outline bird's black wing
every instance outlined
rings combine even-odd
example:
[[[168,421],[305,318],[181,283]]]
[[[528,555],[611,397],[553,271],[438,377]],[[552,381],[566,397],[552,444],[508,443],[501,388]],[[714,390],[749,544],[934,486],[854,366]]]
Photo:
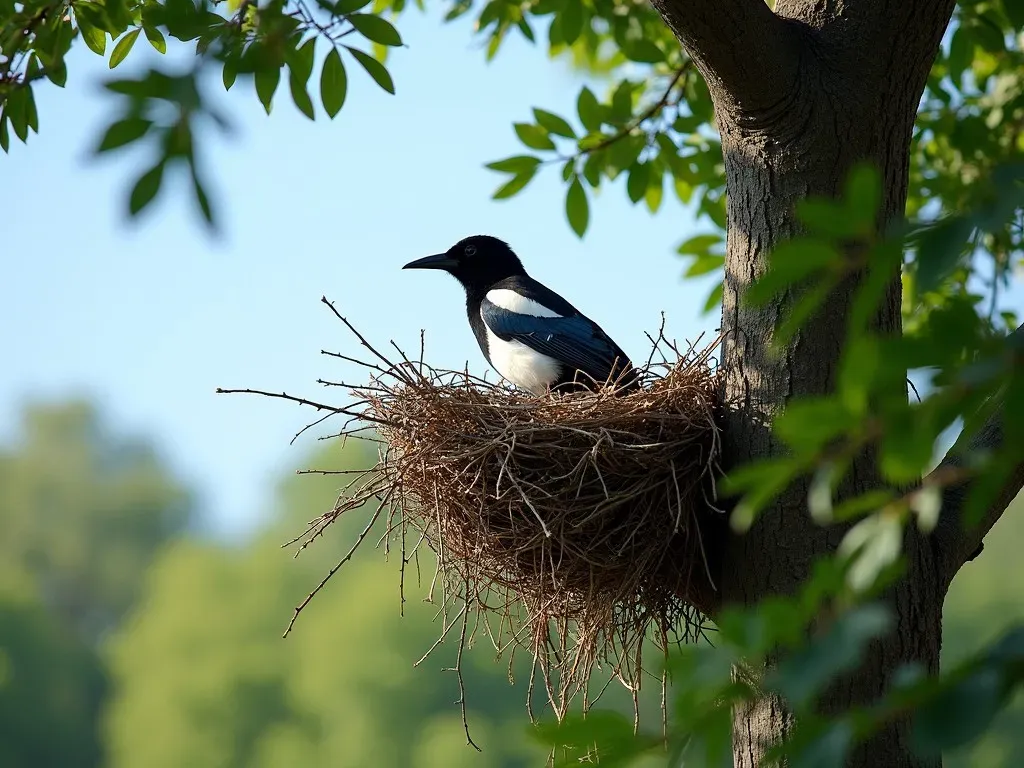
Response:
[[[517,341],[568,366],[573,371],[580,371],[600,384],[605,382],[614,371],[619,372],[632,366],[625,354],[596,323],[580,314],[564,317],[540,317],[512,312],[484,299],[481,304],[481,317],[486,325],[497,337],[507,341]]]

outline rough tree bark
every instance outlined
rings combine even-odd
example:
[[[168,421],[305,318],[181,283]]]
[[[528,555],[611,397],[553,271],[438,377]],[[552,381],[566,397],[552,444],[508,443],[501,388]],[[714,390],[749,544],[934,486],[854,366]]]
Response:
[[[769,431],[773,419],[793,397],[832,391],[843,344],[851,283],[834,294],[821,314],[807,325],[781,357],[767,354],[772,335],[792,296],[760,310],[739,305],[744,289],[764,271],[771,246],[798,233],[793,204],[809,195],[836,195],[853,163],[868,159],[881,169],[884,185],[882,225],[905,211],[911,133],[923,87],[955,5],[954,0],[778,0],[773,12],[763,0],[651,0],[709,83],[725,155],[728,201],[728,228],[723,307],[725,415],[723,457],[725,469],[781,450]],[[883,692],[900,663],[916,661],[933,673],[938,670],[942,603],[948,584],[1002,510],[994,510],[981,530],[967,536],[956,522],[962,489],[947,494],[943,522],[936,537],[907,536],[908,575],[889,594],[898,620],[893,633],[874,645],[863,668],[828,692],[822,707],[836,711],[873,700]],[[815,526],[807,513],[806,487],[793,487],[765,513],[746,536],[727,537],[718,559],[721,602],[751,605],[770,593],[792,594],[804,580],[814,558],[835,548],[843,531]],[[734,757],[737,768],[758,765],[767,745],[786,737],[793,723],[784,702],[770,697],[734,715]],[[934,765],[911,754],[906,723],[897,723],[858,749],[848,764],[866,768]],[[874,326],[881,333],[901,333],[899,275],[894,273]],[[859,493],[881,484],[873,458],[865,455],[855,465],[842,494]],[[1003,507],[1013,498],[1024,477],[1014,477],[1000,502]]]

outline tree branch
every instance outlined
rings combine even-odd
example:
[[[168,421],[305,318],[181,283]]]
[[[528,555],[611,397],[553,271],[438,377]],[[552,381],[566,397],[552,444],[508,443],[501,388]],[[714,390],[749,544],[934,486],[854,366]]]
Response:
[[[964,509],[974,481],[971,472],[966,473],[967,480],[945,486],[940,517],[933,535],[940,573],[944,586],[948,585],[962,566],[980,553],[984,538],[1024,486],[1024,461],[1018,461],[1009,471],[976,525],[969,528],[964,525]],[[934,476],[938,473],[955,473],[965,467],[972,456],[996,451],[1002,446],[1004,439],[1003,425],[1004,413],[1001,404],[965,447],[955,445],[928,477]],[[1011,344],[1024,345],[1024,325],[1007,337]]]
[[[653,5],[688,53],[707,82],[718,106],[725,105],[741,113],[760,112],[773,109],[786,100],[797,78],[800,44],[797,26],[773,14],[763,0],[651,0]]]
[[[830,0],[826,2],[810,2],[806,0],[775,0],[775,12],[779,17],[799,20],[813,30],[817,46],[832,67],[842,68],[845,78],[867,85],[868,90],[874,90],[885,100],[891,99],[894,92],[889,84],[895,82],[911,82],[915,93],[923,89],[943,35],[950,21],[957,0]]]

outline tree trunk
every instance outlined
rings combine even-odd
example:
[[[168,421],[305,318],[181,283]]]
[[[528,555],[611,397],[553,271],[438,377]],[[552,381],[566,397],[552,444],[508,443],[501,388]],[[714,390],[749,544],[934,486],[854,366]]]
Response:
[[[773,456],[783,450],[769,430],[791,398],[833,392],[846,336],[846,319],[854,280],[836,290],[781,355],[769,351],[774,332],[795,297],[793,290],[770,306],[753,309],[740,304],[745,288],[765,271],[771,246],[800,233],[793,206],[807,196],[837,196],[852,165],[866,159],[881,170],[884,187],[881,226],[903,213],[907,194],[909,151],[914,119],[926,77],[952,10],[952,1],[920,2],[778,0],[774,15],[758,0],[712,3],[707,0],[655,0],[655,4],[709,82],[722,139],[727,174],[728,226],[723,307],[723,463],[725,471],[747,461]],[[807,511],[806,483],[788,489],[746,534],[729,537],[721,555],[720,583],[722,603],[750,606],[770,594],[794,594],[805,580],[814,560],[836,548],[844,530],[814,525]],[[897,619],[892,634],[873,644],[862,668],[826,692],[821,709],[837,712],[878,699],[900,665],[913,662],[934,674],[938,669],[944,589],[931,542],[910,532],[906,547],[908,573],[888,594]],[[784,702],[772,696],[734,713],[734,760],[737,768],[757,767],[768,745],[786,739],[794,722]],[[853,751],[847,765],[866,768],[939,765],[911,754],[906,723],[897,723]],[[899,275],[894,272],[873,326],[881,334],[901,333],[901,291]],[[857,459],[839,496],[861,493],[882,484],[872,455]]]
[[[722,330],[727,333],[723,353],[724,397],[729,406],[724,426],[724,469],[780,451],[769,427],[791,398],[832,392],[844,343],[851,284],[833,293],[821,313],[806,325],[783,356],[769,351],[774,332],[793,296],[788,296],[765,308],[751,309],[739,305],[744,288],[764,271],[770,246],[799,233],[793,213],[795,202],[809,195],[837,196],[849,169],[857,160],[872,159],[882,170],[885,185],[883,210],[886,220],[902,213],[906,197],[909,142],[917,95],[905,94],[903,110],[883,103],[869,113],[857,99],[838,100],[831,95],[822,72],[803,69],[792,101],[767,129],[755,115],[739,119],[719,113],[728,180],[729,220]],[[835,548],[844,530],[814,525],[807,512],[807,487],[802,484],[789,489],[758,521],[746,535],[731,537],[724,556],[721,583],[723,603],[753,604],[769,594],[793,594],[806,579],[814,559]],[[898,619],[894,633],[874,646],[865,667],[829,692],[823,708],[838,711],[874,700],[887,688],[891,675],[903,663],[916,662],[932,673],[938,670],[942,605],[929,546],[915,537],[907,543],[910,572],[890,594]],[[771,698],[735,714],[734,755],[736,768],[757,767],[766,746],[787,735],[793,722],[783,702]],[[906,725],[900,723],[860,748],[848,764],[867,768],[927,765],[909,752]],[[901,332],[899,274],[895,274],[874,323],[880,333]],[[858,459],[840,495],[858,494],[882,484],[872,455]]]

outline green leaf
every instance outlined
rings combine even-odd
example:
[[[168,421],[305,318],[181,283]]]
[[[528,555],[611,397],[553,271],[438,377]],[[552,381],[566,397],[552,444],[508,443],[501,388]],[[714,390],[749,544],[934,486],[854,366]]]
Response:
[[[822,768],[826,766],[840,766],[846,764],[846,757],[854,742],[855,730],[847,718],[829,723],[796,751],[787,762],[788,768]]]
[[[839,400],[832,397],[807,397],[795,399],[775,421],[773,431],[794,450],[816,452],[834,438],[849,433],[856,433],[860,417],[847,411]]]
[[[289,82],[292,99],[296,107],[306,116],[311,120],[315,120],[315,114],[313,105],[304,83],[293,71],[289,77]]]
[[[701,256],[707,253],[711,247],[722,242],[722,235],[714,234],[695,235],[684,242],[677,248],[677,253],[681,255],[690,255]]]
[[[0,115],[0,147],[5,153],[9,153],[10,142],[10,138],[7,115],[4,113]]]
[[[871,164],[858,164],[851,171],[846,182],[844,200],[847,211],[863,228],[862,232],[867,235],[873,227],[881,201],[881,184],[878,172]]]
[[[646,163],[638,163],[633,164],[629,170],[627,180],[627,193],[630,200],[634,203],[638,202],[645,194],[650,178],[650,165]]]
[[[970,743],[984,733],[1004,702],[1006,688],[998,669],[984,666],[929,699],[918,711],[914,719],[914,740],[922,751],[937,753]]]
[[[110,56],[108,68],[113,69],[125,59],[139,36],[141,30],[136,28],[123,36],[115,45]]]
[[[540,150],[554,150],[556,147],[546,130],[540,126],[527,123],[514,123],[514,129],[516,134],[524,145],[530,148]]]
[[[760,277],[747,290],[743,300],[751,306],[763,306],[770,302],[783,292],[813,275],[841,264],[842,256],[828,244],[819,240],[802,237],[779,244],[772,252],[767,273]]]
[[[696,257],[691,265],[683,275],[689,278],[696,277],[711,273],[724,267],[724,257],[720,255],[708,254],[703,254]]]
[[[511,179],[499,188],[492,197],[496,200],[505,199],[511,197],[523,189],[535,175],[538,167],[535,165],[518,173]]]
[[[953,216],[939,222],[920,234],[917,249],[917,284],[921,294],[935,290],[943,280],[958,264],[974,229],[972,222],[965,217]]]
[[[607,151],[609,165],[620,170],[628,170],[636,163],[646,144],[646,136],[641,133],[631,135],[621,136],[611,144]]]
[[[229,91],[235,82],[237,78],[238,71],[235,59],[228,59],[224,61],[222,69],[222,81],[226,91]]]
[[[255,88],[259,99],[265,110],[268,115],[271,113],[273,96],[279,84],[281,72],[278,67],[268,66],[256,71],[254,78]]]
[[[590,754],[595,746],[602,766],[613,768],[623,768],[633,764],[638,757],[661,744],[660,737],[644,733],[634,733],[633,723],[619,713],[610,710],[590,709],[586,715],[570,714],[560,722],[542,722],[529,730],[531,736],[561,755],[566,762],[555,763],[559,765],[577,764]]]
[[[576,177],[569,186],[566,196],[565,205],[567,218],[571,227],[578,237],[582,238],[588,226],[589,216],[589,205],[585,191],[578,177]]]
[[[536,123],[548,132],[557,135],[569,138],[576,138],[576,134],[570,124],[560,116],[538,108],[534,108],[533,111],[535,117]]]
[[[59,87],[63,88],[66,84],[68,72],[65,61],[62,57],[59,61],[55,62],[50,66],[46,68],[46,77],[53,83]]]
[[[38,113],[34,95],[34,88],[30,85],[23,86],[25,94],[25,102],[26,122],[29,128],[34,132],[38,134]]]
[[[25,88],[15,87],[9,93],[4,108],[4,114],[9,120],[18,139],[23,142],[27,140],[28,128],[27,109],[28,103]]]
[[[970,66],[974,50],[974,45],[968,33],[962,25],[958,25],[951,40],[948,60],[949,74],[954,83],[959,87],[963,74]]]
[[[889,504],[895,497],[892,491],[877,489],[846,500],[834,506],[832,513],[832,519],[837,522],[841,522],[864,516],[865,514],[877,512]]]
[[[334,14],[340,16],[349,14],[360,10],[370,4],[371,0],[338,0],[334,7]]]
[[[745,492],[733,511],[730,522],[733,530],[741,533],[748,530],[760,512],[787,487],[803,471],[803,462],[791,456],[777,459],[762,460],[744,465],[733,470],[724,477],[719,490],[727,496],[733,496],[741,492]]]
[[[1014,29],[1018,31],[1024,31],[1024,0],[1002,0],[1003,10]]]
[[[297,78],[304,85],[308,82],[314,65],[316,37],[311,37],[304,43],[294,50],[289,52],[286,57],[292,75]]]
[[[633,83],[627,79],[620,82],[613,93],[610,108],[610,115],[617,122],[624,123],[631,118],[633,109]],[[664,134],[659,134],[659,137],[664,136]]]
[[[517,26],[525,38],[529,40],[531,43],[535,43],[535,35],[532,28],[525,17],[517,21]]]
[[[788,313],[776,329],[772,344],[777,349],[784,349],[795,335],[823,304],[836,285],[837,278],[830,276],[820,282],[806,289],[792,305]]]
[[[402,46],[401,36],[392,24],[380,16],[372,14],[352,13],[346,17],[348,22],[361,34],[369,40],[387,46]]]
[[[977,17],[977,20],[967,26],[976,43],[987,52],[999,54],[1005,50],[1005,42],[1002,30],[999,23],[986,14],[982,14]]]
[[[709,294],[702,309],[702,314],[707,314],[717,308],[721,304],[724,293],[724,283],[718,283]]]
[[[689,182],[682,178],[675,176],[673,180],[673,184],[676,195],[680,202],[686,205],[691,201],[694,189]]]
[[[395,87],[391,76],[385,67],[374,58],[363,52],[345,45],[345,47],[352,54],[364,69],[382,89],[392,94],[395,94]]]
[[[566,45],[572,45],[579,37],[583,28],[583,8],[581,0],[565,0],[559,19],[560,20],[562,39]]]
[[[325,60],[321,74],[320,87],[321,99],[325,110],[332,120],[341,109],[345,101],[347,92],[347,75],[339,53],[336,48],[332,48]]]
[[[581,122],[588,132],[598,132],[603,122],[603,109],[596,97],[588,87],[584,86],[581,90],[577,102],[577,108],[579,117]]]
[[[205,220],[211,227],[215,225],[214,216],[209,198],[201,181],[193,165],[191,175],[193,183],[193,189],[196,201]]]
[[[865,234],[863,223],[850,216],[845,206],[833,201],[812,198],[799,201],[796,210],[799,218],[812,233],[838,239],[855,238]]]
[[[109,126],[95,150],[96,154],[112,150],[138,140],[145,136],[152,125],[152,121],[138,117],[131,117],[114,122]]]
[[[784,659],[767,684],[800,710],[811,705],[816,695],[841,673],[854,669],[860,661],[869,642],[885,634],[893,622],[888,609],[881,605],[869,604],[849,611],[834,621],[827,631],[812,640],[808,645]]]
[[[646,63],[659,63],[665,61],[665,55],[663,51],[651,41],[645,38],[640,38],[630,42],[628,45],[624,45],[622,50],[626,57],[635,62]]]
[[[98,55],[104,56],[106,40],[106,33],[102,30],[94,26],[84,18],[84,14],[79,10],[76,14],[79,30],[88,48]]]
[[[159,28],[148,25],[144,27],[145,34],[152,47],[161,54],[166,54],[166,40]]]
[[[1005,491],[1009,480],[1014,471],[1016,464],[1005,456],[1001,456],[996,461],[988,463],[970,485],[963,512],[963,527],[970,529],[977,525],[992,506],[1001,493]]]
[[[858,592],[865,592],[873,586],[882,572],[898,560],[902,546],[904,530],[902,520],[896,515],[880,513],[860,520],[846,533],[838,549],[840,555],[851,559],[851,564],[847,573],[847,582],[852,589]]]
[[[589,155],[584,164],[583,171],[583,175],[586,180],[592,187],[597,188],[600,184],[602,168],[601,162],[597,159],[595,155]]]
[[[129,209],[130,215],[135,216],[143,209],[153,201],[160,189],[162,181],[165,161],[161,160],[152,168],[141,175],[131,190],[129,202]]]
[[[489,163],[485,167],[491,170],[507,173],[518,174],[536,168],[541,162],[539,158],[527,155],[520,155]]]
[[[649,185],[646,190],[644,197],[648,209],[652,214],[657,212],[660,207],[663,198],[664,186],[663,180],[664,178],[662,174],[652,174]]]

